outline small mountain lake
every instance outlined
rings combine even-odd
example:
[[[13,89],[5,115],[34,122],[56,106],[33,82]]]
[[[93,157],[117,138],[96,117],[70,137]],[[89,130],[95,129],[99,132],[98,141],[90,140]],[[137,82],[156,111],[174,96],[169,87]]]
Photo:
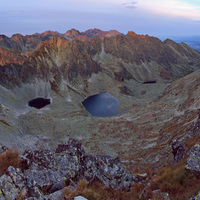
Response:
[[[50,99],[47,99],[40,97],[33,99],[28,102],[28,105],[31,107],[33,107],[37,109],[40,109],[46,106],[47,104],[48,106],[51,102]]]
[[[116,109],[119,104],[119,103],[118,99],[114,97],[108,93],[101,93],[99,94],[87,97],[82,103],[83,105],[86,109],[92,116],[99,117],[104,117],[113,116],[124,112],[117,110]]]

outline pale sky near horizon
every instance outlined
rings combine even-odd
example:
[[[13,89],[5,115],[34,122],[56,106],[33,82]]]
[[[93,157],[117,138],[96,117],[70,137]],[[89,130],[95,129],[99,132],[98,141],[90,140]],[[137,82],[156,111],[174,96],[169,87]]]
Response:
[[[26,0],[6,0],[1,3],[0,12],[0,33],[9,36],[16,33],[20,33],[24,35],[38,32],[40,33],[48,30],[57,31],[63,33],[72,28],[82,31],[93,28],[98,28],[104,30],[109,30],[114,29],[125,34],[129,31],[133,31],[139,34],[148,34],[154,36],[187,36],[200,35],[200,0],[95,0]]]

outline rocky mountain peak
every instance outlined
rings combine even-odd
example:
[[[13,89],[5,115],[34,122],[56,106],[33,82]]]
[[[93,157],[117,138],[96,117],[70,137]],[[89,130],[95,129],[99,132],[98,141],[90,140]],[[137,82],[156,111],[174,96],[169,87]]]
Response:
[[[46,31],[41,34],[45,36],[49,35],[54,36],[59,35],[59,33],[52,31],[48,30],[50,31]]]
[[[59,37],[56,36],[51,39],[43,42],[39,44],[37,48],[35,49],[37,50],[43,46],[55,47],[59,47],[69,44],[69,43],[70,42],[65,39],[63,39]]]
[[[6,35],[2,35],[1,33],[0,37],[0,41],[2,41],[8,38]]]
[[[123,35],[123,34],[115,30],[111,30],[107,32],[105,36],[108,37],[113,37],[119,35]]]
[[[132,31],[128,31],[127,36],[131,36],[137,39],[143,39],[149,37],[148,35],[142,35],[136,34],[136,33]]]
[[[17,34],[12,35],[11,39],[14,41],[19,42],[23,42],[24,38],[26,37],[22,35],[18,33],[19,34]]]
[[[71,39],[75,38],[80,35],[82,34],[77,30],[75,29],[70,29],[72,30],[68,30],[64,35],[70,37]]]
[[[93,28],[95,29],[90,29],[84,32],[85,35],[89,37],[95,37],[102,36],[106,33],[105,32],[99,29]]]
[[[82,33],[83,34],[90,38],[93,37],[102,37],[100,36],[110,37],[118,35],[122,35],[122,34],[115,30],[105,31],[99,30],[101,29],[93,28],[95,29],[90,29]]]

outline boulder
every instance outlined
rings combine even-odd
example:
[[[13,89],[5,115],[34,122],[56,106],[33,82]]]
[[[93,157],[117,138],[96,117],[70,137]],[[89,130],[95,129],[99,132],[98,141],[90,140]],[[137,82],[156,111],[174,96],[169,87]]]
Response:
[[[0,199],[7,199],[14,200],[20,197],[22,198],[26,196],[28,190],[25,184],[25,178],[22,173],[21,170],[13,168],[14,167],[10,166],[7,171],[7,176],[5,173],[4,175],[0,177]]]
[[[174,162],[180,162],[182,158],[184,158],[186,154],[185,147],[185,146],[182,142],[178,140],[174,140],[172,144],[172,152],[174,156]]]
[[[200,178],[200,144],[196,144],[196,146],[195,144],[193,148],[192,148],[188,158],[187,161],[185,168],[187,170],[193,174],[198,178]]]
[[[148,178],[147,173],[142,173],[144,174],[137,174],[136,177],[133,178],[134,181],[138,183],[142,181],[147,179]]]
[[[101,155],[93,156],[87,155],[82,147],[80,142],[70,138],[65,144],[60,144],[54,152],[47,150],[32,151],[26,150],[21,157],[21,165],[22,169],[16,169],[11,166],[8,168],[7,173],[0,177],[0,199],[15,199],[19,197],[25,197],[30,200],[39,199],[61,199],[62,193],[62,189],[66,186],[71,185],[76,186],[80,180],[85,179],[91,184],[94,181],[100,181],[104,186],[116,189],[123,189],[127,191],[129,190],[133,182],[133,177],[120,162],[119,157],[115,158],[108,156]],[[145,174],[139,176],[138,179],[142,180],[147,177]],[[45,196],[44,194],[50,194]]]
[[[75,200],[87,200],[87,199],[81,196],[78,196],[73,199]]]
[[[121,164],[119,158],[113,158],[109,156],[105,156],[101,155],[93,156],[86,155],[84,150],[83,150],[79,141],[73,139],[69,139],[65,144],[60,144],[53,153],[48,150],[33,151],[26,151],[23,156],[23,162],[29,168],[24,170],[24,173],[28,178],[30,184],[29,187],[35,186],[32,183],[36,183],[36,187],[51,193],[60,190],[70,183],[71,181],[76,183],[84,177],[90,184],[93,180],[97,180],[107,187],[111,187],[117,189],[122,189],[129,190],[133,181],[133,176],[126,172],[126,168]]]
[[[131,185],[133,182],[133,177],[131,174],[127,173],[125,168],[124,166],[120,164],[120,160],[119,157],[115,158],[109,157],[111,156],[105,156],[99,155],[97,156],[85,156],[84,163],[84,172],[83,176],[85,177],[88,182],[92,182],[95,179],[99,181],[104,185],[107,187],[110,187],[116,189],[124,189],[128,191],[130,189]]]
[[[62,198],[63,190],[58,190],[60,191],[57,191],[51,194],[44,196],[44,200],[62,200]]]
[[[31,188],[35,182],[37,187],[48,192],[54,192],[61,189],[65,187],[67,181],[71,179],[77,183],[80,178],[81,164],[82,157],[85,153],[83,149],[81,149],[81,144],[70,138],[67,143],[63,145],[58,145],[57,149],[53,153],[48,150],[32,151],[26,151],[23,156],[24,159],[27,164],[28,168],[24,170],[24,173],[28,178],[30,185]]]
[[[196,122],[192,124],[190,129],[191,135],[192,136],[198,136],[200,133],[200,114],[199,114]]]
[[[4,175],[0,177],[0,184],[1,192],[1,196],[6,199],[14,199],[12,200],[16,199],[20,192],[18,188],[13,184],[12,180],[9,176],[5,175]]]

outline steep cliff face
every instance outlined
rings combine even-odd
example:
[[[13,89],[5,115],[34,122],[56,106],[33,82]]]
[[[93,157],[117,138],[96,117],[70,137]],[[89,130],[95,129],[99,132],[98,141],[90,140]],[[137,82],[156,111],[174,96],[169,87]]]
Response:
[[[94,62],[86,52],[81,50],[75,45],[71,42],[68,42],[67,40],[56,37],[52,39],[44,42],[40,44],[32,54],[26,61],[19,69],[18,65],[13,65],[7,66],[7,71],[12,71],[16,66],[16,71],[17,75],[15,74],[11,73],[10,76],[11,79],[17,76],[19,80],[23,78],[23,81],[27,82],[31,79],[40,78],[48,80],[53,79],[56,77],[57,81],[62,78],[63,78],[72,82],[79,79],[85,79],[91,76],[92,73],[96,73],[102,69]]]
[[[171,159],[170,147],[172,139],[179,136],[184,138],[193,122],[198,114],[199,105],[198,100],[199,85],[200,53],[183,43],[179,44],[169,40],[163,42],[156,38],[145,35],[140,35],[130,32],[125,36],[119,35],[107,38],[106,34],[100,37],[92,37],[88,40],[82,41],[75,38],[80,36],[89,37],[89,35],[105,34],[96,30],[86,32],[88,36],[71,29],[64,37],[71,37],[72,42],[56,36],[39,44],[34,51],[23,64],[9,64],[5,66],[0,66],[0,132],[0,142],[8,146],[19,146],[22,150],[28,148],[49,148],[54,147],[59,143],[65,141],[68,136],[81,140],[87,152],[105,154],[122,157],[123,161],[132,160],[136,163],[143,163],[158,164]],[[125,112],[118,116],[107,118],[93,118],[86,112],[81,103],[87,97],[101,92],[108,92],[119,99],[120,103],[119,108]],[[27,105],[29,101],[38,97],[51,99],[51,104],[39,111]],[[18,44],[23,44],[23,37],[18,35],[12,38]],[[43,34],[43,38],[48,37],[54,33]],[[36,35],[33,37],[41,37]]]
[[[41,72],[40,75],[47,76],[52,76],[57,74],[55,73],[49,74],[50,71],[58,70],[57,75],[60,73],[62,77],[72,82],[74,80],[79,78],[86,79],[86,78],[91,76],[92,73],[96,73],[102,69],[91,59],[90,55],[80,49],[75,45],[71,42],[69,42],[66,40],[56,37],[54,37],[54,38],[48,41],[41,43],[37,48],[29,59],[25,64],[27,66],[31,66],[34,62],[35,64],[33,71],[38,71],[37,70]]]

